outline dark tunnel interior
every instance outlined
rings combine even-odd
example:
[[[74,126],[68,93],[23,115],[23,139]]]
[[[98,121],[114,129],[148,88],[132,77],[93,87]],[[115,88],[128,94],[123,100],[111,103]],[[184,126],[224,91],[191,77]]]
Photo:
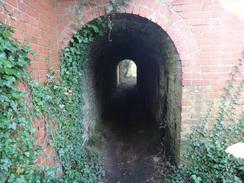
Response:
[[[89,52],[89,61],[86,66],[88,75],[85,80],[87,93],[86,99],[92,111],[86,117],[87,127],[94,126],[93,134],[98,135],[100,140],[99,148],[101,148],[105,157],[110,157],[110,161],[107,172],[110,177],[110,181],[115,181],[116,175],[109,170],[118,170],[120,160],[125,166],[126,162],[131,162],[123,169],[127,171],[133,166],[137,165],[143,168],[143,172],[151,169],[140,164],[141,160],[144,159],[157,152],[163,143],[166,150],[169,154],[177,160],[179,152],[177,141],[179,137],[180,124],[181,76],[180,60],[178,54],[174,45],[167,33],[156,24],[149,20],[136,15],[126,14],[116,14],[112,16],[113,27],[109,39],[107,34],[103,36],[96,38],[90,47]],[[137,85],[129,85],[117,86],[117,66],[123,59],[129,59],[134,61],[137,67]],[[135,180],[128,175],[127,178],[123,176],[125,182],[139,182],[143,180]],[[141,168],[130,170],[134,174],[140,174]],[[88,123],[95,118],[96,124]],[[144,179],[142,175],[132,177],[141,177]],[[160,126],[166,127],[160,130]],[[121,176],[125,173],[121,170]]]

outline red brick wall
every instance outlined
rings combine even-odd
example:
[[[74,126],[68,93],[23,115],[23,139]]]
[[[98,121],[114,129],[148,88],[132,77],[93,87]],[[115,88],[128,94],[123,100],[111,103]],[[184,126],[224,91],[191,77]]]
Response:
[[[53,67],[57,72],[59,69],[58,44],[57,41],[57,21],[56,4],[54,0],[40,0],[36,1],[28,0],[4,0],[7,10],[11,12],[16,19],[17,20],[12,20],[2,9],[0,12],[0,17],[2,21],[12,26],[16,29],[15,37],[22,41],[27,40],[32,48],[32,50],[37,52],[39,56],[32,57],[31,65],[29,69],[31,70],[33,75],[37,80],[42,81],[46,74],[49,67]],[[26,21],[24,23],[20,21]],[[46,56],[49,54],[51,56]]]
[[[218,108],[221,99],[221,95],[233,70],[244,50],[244,9],[243,11],[244,2],[240,0],[234,2],[223,0],[153,0],[131,0],[129,7],[121,7],[121,12],[136,14],[146,18],[160,25],[165,32],[170,36],[176,47],[180,57],[182,65],[182,91],[181,136],[183,137],[191,131],[191,127],[204,115],[210,103],[214,102],[210,123],[217,116]],[[75,29],[71,22],[74,18],[74,11],[64,8],[76,6],[75,1],[71,1],[59,0],[57,7],[58,16],[60,19],[59,25],[60,31],[59,39],[60,45],[65,46],[69,44],[70,37]],[[97,17],[105,14],[105,8],[109,0],[104,0],[103,4],[96,1],[99,6],[91,5],[86,5],[81,9],[83,22],[86,23]],[[236,111],[240,114],[244,109],[244,91],[242,97],[239,101]],[[236,83],[243,82],[244,74],[244,68],[241,66],[242,73],[238,74]]]
[[[32,61],[29,69],[34,78],[38,81],[42,82],[45,78],[48,72],[48,68],[53,67],[58,74],[60,64],[58,50],[59,48],[57,40],[57,18],[56,5],[55,0],[40,0],[36,1],[30,0],[5,0],[3,1],[6,5],[6,9],[11,13],[13,13],[14,20],[9,17],[4,10],[2,6],[0,6],[0,20],[12,26],[16,29],[14,36],[21,41],[28,41],[33,51],[36,51],[38,55],[36,56],[30,56]],[[35,127],[39,130],[37,136],[38,139],[37,144],[40,145],[44,145],[45,151],[43,155],[38,159],[37,164],[43,165],[45,164],[52,165],[52,157],[46,158],[45,155],[49,153],[53,154],[52,149],[48,144],[43,142],[47,139],[45,134],[46,132],[44,119],[35,119]],[[21,22],[25,20],[25,23]]]
[[[121,12],[136,14],[145,17],[159,25],[170,37],[176,46],[182,65],[182,123],[181,130],[183,135],[189,132],[191,125],[198,121],[200,113],[207,108],[207,104],[216,101],[213,110],[217,111],[216,107],[219,102],[223,88],[227,83],[227,79],[231,76],[230,72],[234,69],[234,66],[242,55],[242,51],[244,51],[244,12],[243,8],[244,4],[243,0],[238,0],[231,4],[231,1],[223,0],[130,0],[130,5],[127,7],[121,7]],[[23,41],[25,37],[30,38],[30,45],[39,55],[32,58],[32,63],[30,69],[35,78],[42,81],[48,69],[51,65],[58,73],[59,67],[59,56],[58,51],[68,45],[75,29],[72,22],[76,20],[74,7],[78,4],[76,0],[4,0],[7,9],[14,14],[17,20],[13,21],[3,12],[3,8],[0,6],[0,16],[1,20],[15,27],[17,30],[15,37]],[[96,18],[105,14],[105,8],[110,0],[94,0],[95,5],[84,5],[81,9],[82,14],[80,16],[83,20],[84,24]],[[242,67],[242,73],[237,75],[237,83],[244,79],[244,68]],[[239,101],[237,111],[244,110],[244,101],[243,99]],[[44,138],[44,132],[42,130],[37,138],[41,139]],[[43,157],[39,163],[43,163],[45,158]],[[25,23],[19,22],[21,20],[27,21]],[[215,112],[212,117],[216,116]],[[15,13],[20,11],[20,14]]]

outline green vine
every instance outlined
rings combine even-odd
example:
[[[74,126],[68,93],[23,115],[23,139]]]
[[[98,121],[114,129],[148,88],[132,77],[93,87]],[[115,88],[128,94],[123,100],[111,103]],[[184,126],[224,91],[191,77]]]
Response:
[[[51,91],[55,91],[55,100],[51,99],[54,101],[60,100],[59,104],[60,108],[50,114],[51,118],[55,112],[56,119],[52,119],[50,122],[56,121],[58,125],[57,127],[58,133],[53,133],[53,129],[49,129],[49,131],[53,137],[50,143],[56,148],[62,163],[63,169],[70,181],[85,182],[98,182],[98,179],[105,175],[104,174],[100,158],[84,149],[84,139],[83,141],[84,128],[82,123],[83,117],[82,109],[84,102],[82,97],[83,89],[83,82],[84,63],[87,58],[89,44],[93,41],[96,36],[100,36],[102,32],[97,25],[87,24],[80,30],[76,32],[71,40],[70,46],[64,49],[61,60],[62,60],[61,71],[62,91],[55,85],[56,88],[52,88]],[[96,22],[102,23],[101,18]],[[57,106],[55,102],[52,106]],[[63,114],[60,118],[58,114]],[[60,139],[65,139],[61,141]]]
[[[125,6],[129,5],[129,0],[110,0],[110,4],[112,4],[108,6],[106,12],[109,14],[117,13],[121,11],[120,10],[123,5]]]
[[[1,95],[0,100],[1,103],[0,108],[0,131],[1,129],[0,138],[0,179],[4,182],[38,182],[38,180],[48,181],[54,179],[57,169],[53,168],[52,173],[49,172],[50,168],[46,166],[36,166],[35,164],[39,155],[43,153],[41,146],[36,146],[36,137],[37,131],[33,126],[32,120],[38,116],[37,109],[32,108],[33,103],[28,102],[28,97],[25,92],[19,90],[18,86],[21,86],[30,81],[30,74],[25,70],[26,65],[30,65],[30,60],[27,53],[36,54],[31,51],[29,46],[22,45],[11,35],[14,31],[11,27],[0,22],[0,68],[1,66],[0,75],[0,91]]]
[[[84,102],[82,97],[83,87],[84,62],[86,61],[89,47],[96,37],[101,36],[108,32],[110,38],[112,27],[112,23],[110,19],[113,14],[120,11],[121,6],[129,3],[127,1],[119,0],[111,0],[111,5],[107,7],[108,19],[108,23],[104,22],[107,19],[97,18],[94,24],[85,24],[82,29],[76,32],[71,40],[70,46],[64,49],[62,54],[61,77],[57,82],[57,77],[51,70],[44,83],[34,82],[25,67],[31,64],[27,54],[36,54],[24,43],[20,44],[11,34],[15,31],[11,27],[0,22],[0,105],[0,179],[4,182],[12,182],[16,183],[31,182],[80,182],[91,183],[98,182],[104,175],[103,166],[99,157],[85,149],[83,135],[85,131],[83,124],[83,116],[82,109]],[[244,121],[243,112],[240,116],[236,115],[235,108],[239,98],[243,91],[243,83],[234,86],[235,78],[243,61],[242,57],[237,65],[235,71],[231,73],[231,78],[222,99],[219,111],[219,116],[211,129],[206,127],[211,110],[207,111],[207,115],[203,118],[188,139],[183,142],[186,152],[183,157],[182,164],[177,168],[172,166],[173,173],[168,179],[172,182],[240,182],[239,176],[243,172],[244,162],[227,155],[225,152],[226,147],[231,143],[239,141],[244,141]],[[33,120],[37,118],[42,118],[46,124],[48,139],[47,143],[52,147],[56,154],[53,158],[56,162],[54,167],[36,165],[38,157],[43,154],[43,147],[36,145],[37,139],[36,138],[37,130],[34,126]],[[236,121],[235,125],[228,122],[230,121]],[[79,7],[77,10],[77,17],[79,17]]]
[[[239,115],[236,111],[237,102],[241,95],[242,95],[244,83],[244,78],[239,85],[233,83],[236,81],[236,75],[240,70],[244,57],[239,60],[239,61],[231,75],[232,76],[227,87],[225,87],[225,91],[222,96],[222,100],[219,109],[219,115],[214,123],[212,121],[211,127],[207,126],[209,116],[211,115],[213,104],[211,104],[209,109],[206,113],[205,117],[201,118],[198,125],[194,127],[193,131],[187,139],[182,142],[182,144],[185,148],[185,153],[183,154],[182,163],[179,167],[171,166],[173,173],[170,177],[168,177],[169,182],[193,182],[197,183],[204,182],[220,183],[231,182],[241,183],[243,181],[244,169],[244,160],[232,157],[225,152],[226,148],[231,144],[238,142],[244,142],[244,112],[240,111]]]
[[[104,176],[103,166],[99,157],[85,149],[83,136],[84,132],[82,108],[83,107],[82,88],[82,81],[84,69],[84,63],[87,58],[89,44],[93,41],[95,37],[103,35],[106,30],[111,29],[111,24],[107,27],[106,19],[98,18],[95,24],[86,24],[81,30],[76,32],[71,40],[70,46],[64,49],[62,54],[61,77],[57,81],[57,76],[52,72],[51,68],[46,80],[42,83],[34,82],[26,69],[26,65],[30,65],[30,60],[27,54],[36,54],[24,43],[20,44],[12,35],[14,29],[0,21],[0,68],[1,103],[0,108],[1,112],[0,135],[1,141],[0,145],[1,149],[0,153],[1,157],[0,162],[0,179],[4,182],[78,182],[92,183],[97,182]],[[36,137],[38,129],[34,127],[33,119],[43,119],[47,130],[48,139],[46,143],[51,146],[56,154],[52,158],[56,162],[54,167],[35,165],[39,156],[44,153],[42,146],[36,145],[37,141]],[[79,7],[76,14],[79,17]],[[47,158],[53,154],[46,154]],[[49,56],[44,60],[48,62]],[[1,3],[4,7],[7,12],[5,5]],[[79,25],[82,23],[79,18]],[[24,88],[21,91],[18,87]]]
[[[98,27],[91,25],[86,25],[83,30],[76,34],[73,39],[72,45],[82,52],[73,52],[75,48],[66,48],[62,59],[64,63],[62,67],[63,78],[61,83],[54,81],[54,73],[47,74],[47,81],[43,83],[33,82],[29,73],[26,69],[26,65],[30,65],[30,60],[28,57],[28,53],[34,54],[27,45],[20,46],[16,39],[13,38],[11,34],[13,30],[10,26],[4,25],[1,21],[1,34],[0,39],[1,45],[0,60],[1,72],[0,70],[1,98],[1,127],[1,144],[1,166],[0,177],[3,182],[35,182],[42,181],[46,182],[50,181],[61,182],[97,182],[104,174],[99,158],[95,155],[85,150],[83,146],[83,138],[84,128],[82,124],[82,115],[81,111],[82,105],[81,91],[77,90],[81,77],[76,77],[78,72],[83,72],[82,64],[73,59],[82,60],[84,54],[86,50],[86,46],[80,47],[75,47],[81,44],[75,44],[75,42],[84,43],[92,42],[94,33],[98,32]],[[43,118],[47,124],[49,138],[48,142],[56,151],[58,155],[54,157],[62,166],[62,170],[63,176],[59,177],[57,175],[61,170],[57,167],[37,166],[35,164],[39,155],[43,153],[42,147],[36,145],[36,137],[37,131],[33,126],[32,120],[37,117]],[[26,91],[19,91],[18,87],[16,87],[22,83]]]

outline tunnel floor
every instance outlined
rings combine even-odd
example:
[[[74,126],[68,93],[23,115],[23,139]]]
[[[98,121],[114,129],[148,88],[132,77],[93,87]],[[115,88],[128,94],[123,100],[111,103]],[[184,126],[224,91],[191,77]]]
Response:
[[[164,163],[165,159],[163,153],[164,149],[159,139],[159,127],[154,123],[152,115],[147,111],[149,111],[138,96],[136,87],[132,85],[120,85],[112,103],[103,116],[102,140],[104,155],[104,160],[106,176],[102,182],[111,183],[161,183],[165,182],[163,177]]]

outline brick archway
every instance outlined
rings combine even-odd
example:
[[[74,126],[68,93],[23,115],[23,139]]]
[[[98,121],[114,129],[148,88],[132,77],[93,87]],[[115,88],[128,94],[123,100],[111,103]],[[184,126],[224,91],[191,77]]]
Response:
[[[198,0],[194,1],[184,0],[129,0],[130,4],[128,7],[122,7],[121,12],[146,18],[158,25],[166,32],[176,48],[180,58],[182,77],[182,97],[180,106],[182,120],[181,137],[191,132],[191,128],[193,124],[197,123],[203,112],[210,101],[219,101],[224,88],[226,85],[231,72],[238,61],[238,58],[242,57],[244,35],[243,22],[243,12],[241,8],[242,2],[236,3],[218,0],[214,1],[210,1]],[[69,0],[47,0],[43,1],[3,0],[8,10],[14,14],[15,20],[8,17],[5,11],[1,9],[0,16],[1,20],[14,26],[16,30],[14,37],[22,41],[28,37],[31,48],[38,53],[38,56],[31,57],[31,65],[30,69],[34,78],[41,82],[45,81],[49,66],[53,67],[56,73],[60,73],[60,56],[58,52],[64,47],[68,45],[75,29],[72,23],[75,18],[75,7],[80,3],[85,1]],[[110,0],[91,0],[95,5],[84,5],[81,9],[81,16],[84,24],[89,22],[98,17],[105,15],[105,7],[109,4]],[[44,127],[38,133],[39,143],[42,143],[45,135]],[[217,115],[217,106],[214,106],[213,113],[210,122],[212,122]],[[241,82],[243,78],[243,67],[241,72],[237,78],[237,82]],[[238,106],[239,112],[244,107],[241,101]],[[44,157],[38,160],[43,163],[45,159]],[[45,62],[48,57],[50,64]]]
[[[197,60],[198,56],[198,47],[190,29],[189,28],[182,17],[172,9],[170,5],[171,1],[167,1],[163,2],[159,0],[154,1],[142,0],[131,0],[128,7],[121,7],[121,13],[125,13],[129,15],[136,15],[140,17],[144,18],[154,23],[160,27],[166,33],[168,37],[172,42],[171,44],[172,50],[176,49],[177,55],[179,56],[180,66],[178,71],[182,74],[182,68],[187,68],[191,73],[191,67],[189,67],[193,61]],[[72,23],[75,18],[75,12],[73,7],[62,17],[58,26],[60,29],[59,40],[59,44],[61,48],[68,46],[70,40],[73,35],[73,32],[77,30]],[[83,20],[84,25],[99,17],[106,15],[106,8],[109,4],[109,0],[104,0],[103,2],[97,1],[96,5],[83,5],[81,9],[80,9],[82,13],[79,18]],[[181,88],[176,95],[175,93],[175,98],[178,98],[171,104],[175,103],[176,107],[173,109],[179,111],[177,123],[179,124],[174,127],[173,126],[170,128],[175,128],[174,130],[178,131],[176,136],[172,138],[180,138],[181,122],[181,102],[182,94]],[[175,143],[172,148],[171,153],[177,160],[179,157],[179,147],[176,142],[172,142]],[[181,79],[178,87],[177,85],[171,89],[174,90],[185,85],[190,85],[192,81]],[[71,6],[75,7],[78,5],[72,2]],[[173,149],[178,146],[176,151]],[[170,135],[171,137],[174,132]]]
[[[131,14],[138,15],[151,21],[155,23],[161,27],[169,36],[173,42],[179,54],[181,61],[183,67],[189,65],[191,61],[198,57],[198,47],[192,34],[190,30],[186,24],[184,19],[172,9],[171,10],[170,5],[171,1],[167,1],[163,2],[159,0],[154,1],[142,0],[131,0],[129,6],[125,7],[121,6],[121,13],[126,13]],[[77,3],[71,3],[72,8],[69,9],[65,15],[61,16],[58,26],[60,30],[59,37],[59,44],[61,48],[66,47],[69,43],[69,41],[73,35],[73,31],[77,31],[73,24],[75,17],[75,7],[77,7]],[[83,25],[101,16],[106,15],[106,8],[109,4],[108,0],[103,1],[98,1],[93,5],[82,5],[81,11],[82,13],[79,18],[83,19]],[[183,85],[186,84],[187,81],[183,81]],[[63,12],[59,12],[62,14]]]
[[[87,76],[84,80],[86,86],[84,92],[88,111],[92,114],[97,114],[96,122],[101,121],[101,117],[105,112],[102,110],[109,108],[111,103],[113,103],[114,88],[114,83],[116,83],[114,74],[115,66],[120,59],[128,58],[134,60],[138,65],[139,74],[138,79],[138,97],[143,99],[148,109],[148,113],[152,114],[154,121],[156,127],[162,122],[167,120],[169,125],[165,133],[168,149],[168,153],[174,157],[178,163],[180,152],[178,141],[180,137],[181,121],[181,99],[182,92],[181,59],[179,54],[179,50],[182,51],[182,57],[187,49],[181,49],[185,46],[179,46],[178,51],[174,42],[184,44],[187,42],[180,39],[186,39],[186,37],[179,38],[175,35],[179,34],[174,27],[175,23],[170,23],[166,20],[165,16],[157,22],[164,22],[163,26],[167,27],[166,31],[158,24],[154,22],[147,17],[147,13],[143,16],[131,13],[118,13],[113,16],[113,34],[115,38],[110,44],[106,36],[97,40],[92,45],[89,61],[90,66],[87,66]],[[84,123],[87,129],[95,129],[96,124],[91,123],[93,116],[87,115],[84,118]],[[97,99],[89,93],[96,93]],[[83,19],[90,23],[93,19]],[[72,24],[69,25],[68,29],[72,29]],[[170,17],[176,16],[172,12]],[[71,38],[66,35],[68,40]],[[171,39],[170,35],[175,39]],[[122,27],[126,27],[124,30]]]

